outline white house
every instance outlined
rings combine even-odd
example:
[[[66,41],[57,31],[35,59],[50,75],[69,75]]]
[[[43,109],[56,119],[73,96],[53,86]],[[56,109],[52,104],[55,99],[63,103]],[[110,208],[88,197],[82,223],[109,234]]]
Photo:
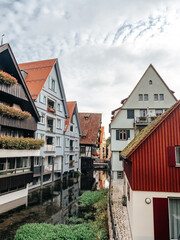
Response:
[[[117,179],[123,177],[123,162],[120,154],[121,152],[135,136],[157,116],[161,114],[174,104],[177,100],[171,91],[155,69],[151,64],[149,66],[135,87],[128,97],[121,102],[122,106],[112,112],[112,120],[110,124],[111,146],[112,155],[111,157],[112,171],[112,175],[113,179]]]
[[[68,112],[69,112],[69,116],[66,120],[65,125],[66,123],[65,132],[65,150],[64,157],[65,155],[65,160],[63,163],[63,174],[65,173],[72,172],[80,170],[81,166],[80,167],[79,148],[79,138],[81,134],[81,129],[78,112],[77,104],[74,100],[74,102],[67,102]]]
[[[47,60],[18,64],[24,76],[26,83],[37,108],[40,116],[40,121],[38,124],[36,134],[36,138],[45,140],[45,144],[43,148],[41,148],[41,158],[36,158],[34,162],[34,178],[33,185],[37,186],[41,184],[50,182],[60,178],[64,160],[65,136],[64,132],[65,128],[65,121],[67,117],[69,117],[66,100],[65,94],[61,77],[58,61],[58,59],[51,59]]]

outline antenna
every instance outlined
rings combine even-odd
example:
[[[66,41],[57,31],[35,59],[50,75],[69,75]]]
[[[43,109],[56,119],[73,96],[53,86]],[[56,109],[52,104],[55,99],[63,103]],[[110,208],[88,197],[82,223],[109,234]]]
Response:
[[[3,45],[3,38],[5,35],[6,34],[2,34],[1,41],[1,45]]]

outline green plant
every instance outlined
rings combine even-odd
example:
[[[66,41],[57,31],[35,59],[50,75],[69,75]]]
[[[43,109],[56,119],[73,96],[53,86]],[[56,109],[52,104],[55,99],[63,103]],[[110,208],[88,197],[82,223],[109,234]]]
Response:
[[[74,177],[76,178],[80,178],[78,177],[81,176],[81,172],[77,171],[74,172]]]
[[[25,138],[21,137],[19,138],[7,136],[0,136],[0,149],[14,149],[19,150],[28,149],[26,150],[35,149],[39,149],[44,145],[44,141],[40,139],[29,138]]]
[[[95,204],[97,202],[104,197],[104,191],[106,190],[101,190],[103,191],[87,191],[82,194],[79,198],[80,206],[86,206]]]
[[[0,83],[2,83],[12,86],[17,84],[17,79],[15,78],[9,74],[3,71],[0,71]]]
[[[0,115],[6,116],[7,117],[16,119],[23,120],[27,119],[31,117],[31,114],[29,112],[20,110],[18,109],[12,108],[14,107],[7,106],[1,103],[0,104]]]
[[[62,240],[91,240],[97,240],[97,234],[96,227],[90,224],[86,224],[72,225],[69,226],[65,225],[57,225],[55,226],[50,224],[46,224],[44,223],[40,224],[34,223],[36,224],[28,224],[24,225],[17,230],[14,240]]]
[[[70,217],[69,219],[68,217],[68,223],[71,224],[80,224],[84,223],[84,220],[81,218],[74,217]]]
[[[122,197],[122,204],[123,206],[127,206],[127,198],[124,194]]]

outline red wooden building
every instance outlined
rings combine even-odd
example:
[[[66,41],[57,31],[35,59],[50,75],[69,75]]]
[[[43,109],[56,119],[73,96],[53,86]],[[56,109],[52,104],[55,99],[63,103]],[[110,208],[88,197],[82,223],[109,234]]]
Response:
[[[158,240],[179,239],[180,233],[180,101],[177,101],[175,105],[168,110],[140,132],[135,138],[121,153],[124,159],[124,167],[125,173],[124,190],[127,197],[127,204],[133,239],[134,240],[148,240],[153,239]]]

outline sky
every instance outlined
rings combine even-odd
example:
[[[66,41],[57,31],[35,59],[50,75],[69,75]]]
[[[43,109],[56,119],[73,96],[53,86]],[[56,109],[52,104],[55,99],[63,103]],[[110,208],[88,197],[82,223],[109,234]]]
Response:
[[[179,100],[180,96],[180,24],[180,0],[151,0],[147,1],[143,0],[40,0],[0,0],[0,35],[5,34],[3,41],[10,44],[18,63],[42,60],[47,59],[58,58],[67,101],[77,101],[79,112],[93,112],[102,113],[102,123],[105,127],[106,133],[106,137],[108,137],[108,127],[111,117],[111,111],[119,107],[121,100],[127,97],[133,89],[149,65],[152,64],[166,83],[170,89],[175,90],[175,95]]]

